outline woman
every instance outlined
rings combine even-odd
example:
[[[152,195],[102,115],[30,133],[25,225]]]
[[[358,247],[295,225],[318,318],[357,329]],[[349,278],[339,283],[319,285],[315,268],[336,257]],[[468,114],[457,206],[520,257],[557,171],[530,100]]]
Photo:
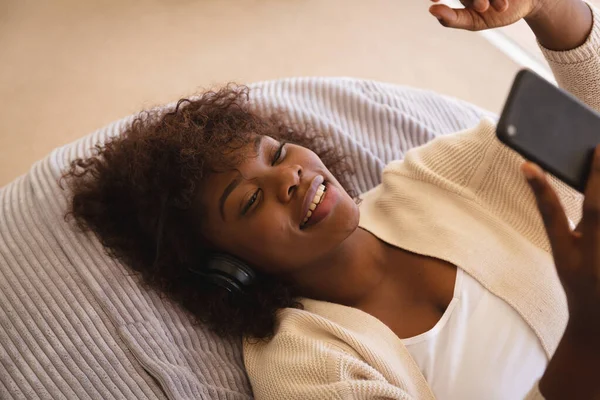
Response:
[[[244,337],[245,364],[257,399],[413,399],[600,398],[600,380],[596,379],[600,350],[600,160],[600,146],[584,198],[564,184],[538,172],[520,156],[496,141],[493,122],[484,120],[474,129],[439,138],[409,152],[404,160],[391,163],[384,172],[382,183],[356,201],[346,180],[350,171],[339,153],[316,134],[286,124],[281,116],[264,116],[254,113],[243,89],[232,87],[181,102],[165,116],[155,111],[139,117],[124,134],[99,148],[96,156],[75,162],[68,176],[73,191],[72,212],[81,227],[93,230],[109,251],[139,273],[149,285],[172,297],[219,333]],[[446,27],[479,30],[507,25],[524,18],[535,33],[561,85],[595,108],[600,110],[600,55],[600,15],[580,0],[464,0],[465,9],[457,10],[434,4],[429,11]],[[215,254],[227,254],[234,260],[217,268],[243,263],[226,276],[214,273]],[[520,171],[532,176],[528,186]],[[581,220],[575,232],[568,224]]]

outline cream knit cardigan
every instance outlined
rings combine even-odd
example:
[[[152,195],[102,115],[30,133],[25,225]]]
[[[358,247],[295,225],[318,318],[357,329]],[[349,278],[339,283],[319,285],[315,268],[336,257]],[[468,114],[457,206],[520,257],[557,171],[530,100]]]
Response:
[[[458,266],[515,309],[536,334],[549,358],[554,354],[565,328],[568,317],[565,295],[555,271],[549,242],[533,196],[519,169],[524,158],[497,140],[493,121],[484,118],[476,128],[438,138],[407,153],[404,160],[392,162],[384,170],[381,184],[362,196],[360,226],[389,243],[412,252],[445,260]],[[361,310],[327,302],[303,299],[305,310],[285,309],[279,312],[276,335],[268,342],[244,341],[245,364],[256,399],[434,399],[433,395],[424,377],[400,339],[382,322]],[[541,48],[559,84],[595,109],[600,109],[600,15],[594,7],[594,25],[591,35],[581,47],[567,52],[556,52]],[[555,178],[549,177],[558,194],[572,225],[580,220],[583,196]],[[536,384],[527,399],[543,399]],[[564,132],[575,136],[578,132]]]

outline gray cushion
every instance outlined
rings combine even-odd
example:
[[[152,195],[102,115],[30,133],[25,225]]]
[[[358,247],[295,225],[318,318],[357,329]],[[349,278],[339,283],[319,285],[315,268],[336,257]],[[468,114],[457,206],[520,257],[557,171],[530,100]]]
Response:
[[[58,187],[57,180],[71,159],[89,154],[93,145],[120,133],[133,116],[115,122],[71,144],[59,148],[33,166],[30,172],[0,190],[0,398],[95,398],[251,399],[251,389],[244,370],[240,341],[225,341],[202,328],[191,324],[189,316],[178,307],[155,293],[143,290],[136,277],[130,275],[122,265],[107,257],[96,239],[77,231],[63,219],[67,194]],[[430,92],[370,81],[346,78],[298,78],[252,84],[251,96],[257,107],[264,109],[284,108],[292,120],[305,123],[328,133],[332,141],[349,155],[356,168],[355,185],[362,193],[379,183],[382,169],[387,162],[404,157],[405,152],[438,136],[471,127],[483,116],[496,116],[470,104]]]

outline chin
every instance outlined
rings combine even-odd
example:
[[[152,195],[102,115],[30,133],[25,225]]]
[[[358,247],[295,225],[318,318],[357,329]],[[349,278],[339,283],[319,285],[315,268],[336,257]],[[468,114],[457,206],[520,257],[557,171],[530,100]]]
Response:
[[[360,219],[360,211],[358,206],[353,201],[349,204],[350,208],[340,215],[336,224],[337,230],[339,230],[340,236],[344,236],[342,240],[344,240],[354,232],[358,228]]]
[[[358,228],[360,220],[360,211],[359,207],[355,204],[354,205],[354,209],[352,215],[351,213],[352,217],[349,220],[349,225],[351,225],[351,233],[355,231]]]

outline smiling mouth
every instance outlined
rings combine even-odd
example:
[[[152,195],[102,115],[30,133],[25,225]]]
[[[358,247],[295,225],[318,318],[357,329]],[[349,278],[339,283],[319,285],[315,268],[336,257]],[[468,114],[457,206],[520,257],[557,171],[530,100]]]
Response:
[[[324,182],[320,184],[315,195],[310,204],[309,209],[300,227],[302,228],[309,222],[311,217],[316,209],[321,203],[325,197],[325,192],[326,194],[327,189]]]

